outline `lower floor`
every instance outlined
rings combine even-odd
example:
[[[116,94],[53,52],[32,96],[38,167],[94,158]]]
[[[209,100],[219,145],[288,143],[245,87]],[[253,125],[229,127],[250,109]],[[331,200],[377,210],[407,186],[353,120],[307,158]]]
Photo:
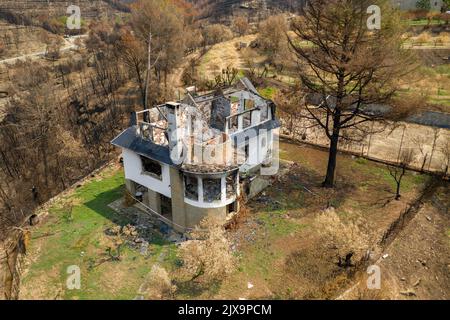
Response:
[[[146,210],[155,215],[161,220],[179,232],[185,232],[199,224],[201,220],[208,216],[214,216],[226,222],[239,212],[240,207],[239,203],[241,199],[235,198],[233,202],[228,202],[223,205],[207,207],[199,207],[187,201],[185,197],[184,183],[177,184],[172,182],[171,189],[171,198],[165,195],[140,184],[130,179],[126,179],[126,186],[128,191],[133,198],[144,206]],[[243,199],[251,199],[267,187],[271,183],[268,179],[257,176],[253,176],[241,180],[241,184],[237,187],[242,190]]]

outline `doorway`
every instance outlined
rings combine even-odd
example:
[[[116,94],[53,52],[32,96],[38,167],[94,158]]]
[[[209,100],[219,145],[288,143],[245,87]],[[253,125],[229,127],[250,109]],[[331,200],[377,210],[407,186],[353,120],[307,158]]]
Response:
[[[165,216],[164,217],[169,219],[172,220],[172,203],[171,199],[161,194],[160,195],[161,211],[161,215]]]

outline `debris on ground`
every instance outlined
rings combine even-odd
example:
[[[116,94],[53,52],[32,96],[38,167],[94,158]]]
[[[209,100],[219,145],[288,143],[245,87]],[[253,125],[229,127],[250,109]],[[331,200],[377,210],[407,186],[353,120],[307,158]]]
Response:
[[[416,293],[412,290],[407,290],[405,291],[400,291],[400,294],[406,296],[413,297],[411,296],[416,296]]]

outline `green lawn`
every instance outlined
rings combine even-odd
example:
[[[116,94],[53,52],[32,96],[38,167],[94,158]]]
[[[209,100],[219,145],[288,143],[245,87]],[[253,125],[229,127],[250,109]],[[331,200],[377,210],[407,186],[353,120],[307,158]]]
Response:
[[[411,19],[409,20],[408,21],[408,25],[413,26],[425,26],[429,24],[433,25],[437,25],[445,23],[444,21],[432,19],[430,22],[428,19]]]
[[[100,263],[108,258],[104,251],[113,243],[104,233],[106,229],[115,225],[125,225],[130,222],[127,218],[119,215],[107,205],[123,196],[123,175],[122,170],[107,169],[87,183],[80,187],[71,195],[59,201],[49,209],[49,218],[33,232],[29,254],[33,261],[23,279],[22,297],[27,298],[38,298],[53,299],[57,297],[65,299],[132,299],[137,295],[138,289],[163,249],[166,250],[168,259],[172,256],[173,246],[165,243],[159,239],[155,239],[150,248],[150,255],[142,256],[138,250],[127,246],[122,250],[121,261],[111,261]],[[67,277],[67,268],[72,265],[78,265],[81,270],[81,290],[68,290],[65,285]],[[73,201],[77,203],[73,208],[72,217],[68,216],[67,201]],[[38,293],[36,287],[40,287]]]
[[[388,167],[381,165],[372,163],[368,160],[363,158],[358,158],[351,163],[352,168],[363,172],[367,174],[372,178],[362,183],[363,187],[365,183],[384,183],[390,186],[391,190],[395,192],[396,185],[395,181],[389,173]],[[428,178],[428,175],[422,175],[408,170],[402,180],[401,189],[402,192],[409,192],[416,188],[424,185]]]

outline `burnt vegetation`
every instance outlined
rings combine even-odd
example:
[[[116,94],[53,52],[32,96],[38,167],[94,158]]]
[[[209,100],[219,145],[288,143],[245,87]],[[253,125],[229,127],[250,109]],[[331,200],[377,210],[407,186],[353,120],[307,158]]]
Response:
[[[174,95],[174,89],[167,78],[189,51],[196,48],[201,44],[185,41],[184,35],[190,34],[194,28],[194,9],[189,3],[182,1],[172,1],[169,5],[164,1],[139,1],[126,6],[116,1],[110,1],[112,5],[120,6],[121,11],[133,10],[127,22],[94,22],[89,25],[89,33],[82,39],[76,39],[77,47],[67,54],[61,51],[61,42],[57,46],[54,38],[48,39],[45,59],[19,60],[8,66],[7,94],[9,99],[2,111],[0,119],[0,217],[1,237],[6,237],[13,227],[23,225],[36,207],[117,156],[108,142],[127,124],[130,111],[141,108],[147,101],[149,105],[163,101]],[[145,102],[145,93],[149,38],[152,33],[152,67],[148,75],[149,93]],[[11,23],[33,23],[3,9],[1,16]],[[165,19],[153,19],[155,14]]]

